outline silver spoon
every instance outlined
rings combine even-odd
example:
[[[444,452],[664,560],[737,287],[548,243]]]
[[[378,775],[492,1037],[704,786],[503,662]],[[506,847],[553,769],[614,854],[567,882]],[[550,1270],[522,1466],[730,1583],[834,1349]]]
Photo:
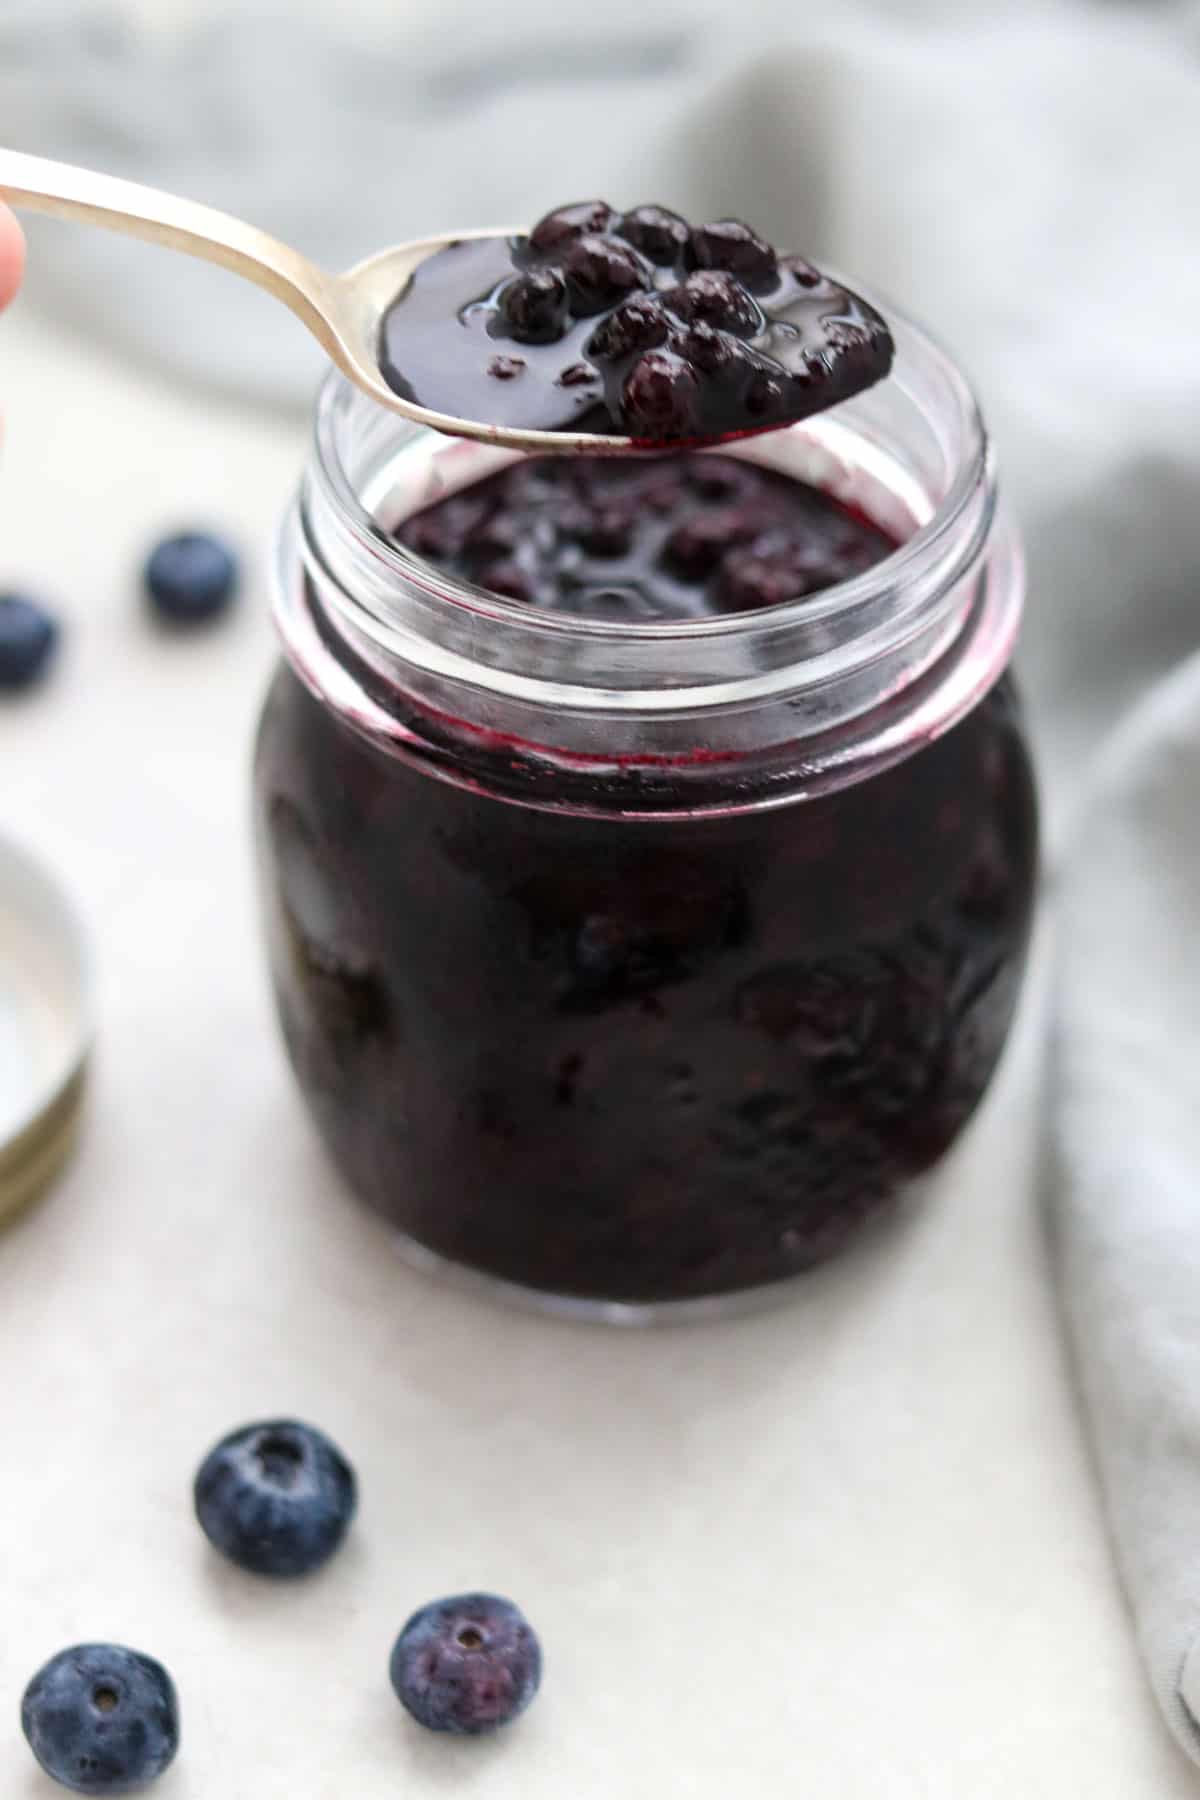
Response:
[[[617,435],[511,428],[441,413],[402,398],[383,380],[377,359],[381,319],[421,261],[463,238],[512,237],[513,231],[461,232],[404,243],[374,255],[342,274],[328,272],[289,246],[232,215],[133,182],[0,147],[0,196],[13,206],[101,225],[216,263],[259,285],[287,305],[313,334],[336,365],[379,404],[448,435],[478,439],[497,446],[551,454],[623,451],[633,447],[633,439]]]

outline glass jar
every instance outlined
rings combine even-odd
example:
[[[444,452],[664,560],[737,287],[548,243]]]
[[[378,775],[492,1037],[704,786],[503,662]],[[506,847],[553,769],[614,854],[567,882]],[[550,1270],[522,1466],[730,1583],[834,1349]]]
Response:
[[[1009,1029],[1026,950],[1037,856],[1035,788],[1008,667],[1022,603],[1022,565],[972,393],[954,366],[916,327],[899,320],[894,376],[843,408],[723,451],[810,481],[874,520],[900,545],[884,562],[818,597],[737,615],[638,626],[544,612],[484,593],[397,546],[389,532],[413,511],[502,467],[507,453],[416,430],[331,377],[319,401],[313,457],[279,542],[276,600],[285,657],[266,702],[256,759],[256,829],[271,970],[289,1056],[320,1133],[351,1187],[392,1222],[409,1250],[557,1306],[626,1320],[722,1306],[825,1258],[929,1169],[957,1137],[988,1085]]]

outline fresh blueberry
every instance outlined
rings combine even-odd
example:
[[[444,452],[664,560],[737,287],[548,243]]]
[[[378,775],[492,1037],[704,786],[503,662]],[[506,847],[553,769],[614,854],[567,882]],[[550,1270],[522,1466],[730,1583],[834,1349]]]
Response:
[[[224,612],[235,595],[239,573],[236,555],[222,540],[204,532],[185,532],[165,538],[153,551],[145,568],[144,583],[149,600],[160,616],[174,624],[188,625],[206,623]]]
[[[542,1654],[536,1634],[513,1602],[490,1594],[473,1593],[432,1602],[412,1616],[397,1639],[390,1660],[390,1679],[396,1695],[413,1718],[430,1730],[463,1735],[484,1735],[513,1720],[531,1703],[541,1682]]]
[[[671,266],[680,260],[688,244],[689,230],[687,222],[676,213],[658,205],[649,204],[636,207],[624,215],[619,226],[619,234],[655,264]]]
[[[14,691],[30,686],[45,673],[58,641],[59,629],[55,620],[34,600],[15,594],[0,595],[0,690]]]
[[[769,286],[777,277],[777,260],[775,250],[749,227],[737,220],[726,219],[694,228],[691,234],[691,254],[698,268],[728,271],[757,287]]]
[[[130,1649],[110,1644],[88,1644],[65,1649],[49,1661],[30,1682],[22,1700],[20,1724],[41,1769],[63,1786],[83,1795],[123,1795],[142,1789],[163,1773],[178,1752],[180,1730],[177,1697],[170,1675],[156,1660]]]
[[[573,311],[578,316],[590,315],[615,305],[627,296],[650,286],[650,276],[645,262],[631,247],[616,239],[590,234],[581,237],[571,244],[563,260],[563,270],[569,284]]]
[[[357,1486],[353,1471],[335,1445],[317,1429],[286,1419],[250,1425],[227,1436],[208,1455],[196,1476],[194,1492],[196,1516],[213,1545],[241,1568],[268,1576],[289,1577],[307,1574],[325,1563],[342,1542],[357,1507]]]
[[[559,251],[575,239],[584,235],[604,232],[615,217],[613,209],[603,200],[592,200],[567,205],[554,210],[543,217],[530,233],[529,244],[540,255]]]
[[[503,289],[499,303],[500,310],[514,338],[522,342],[533,344],[553,342],[562,336],[567,318],[567,290],[563,277],[554,269],[538,268],[518,276]]]
[[[587,347],[588,354],[606,359],[619,359],[638,351],[655,347],[663,343],[668,333],[669,323],[661,304],[655,296],[639,293],[621,304],[599,324],[589,340]]]
[[[682,358],[667,350],[649,350],[637,359],[623,384],[622,395],[624,419],[630,435],[644,439],[663,440],[685,436],[697,428],[698,384],[694,372]]]

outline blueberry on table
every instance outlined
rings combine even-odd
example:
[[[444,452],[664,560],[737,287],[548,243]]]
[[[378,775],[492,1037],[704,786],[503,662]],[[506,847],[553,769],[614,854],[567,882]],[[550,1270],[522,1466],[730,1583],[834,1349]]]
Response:
[[[210,622],[225,612],[234,598],[239,578],[238,560],[232,549],[219,538],[208,533],[190,530],[164,538],[150,554],[144,573],[144,586],[149,602],[162,619],[176,625],[196,625]]]
[[[158,1661],[133,1650],[112,1644],[85,1644],[61,1651],[36,1674],[25,1691],[21,1707],[21,1727],[40,1766],[52,1779],[76,1793],[99,1796],[130,1794],[146,1787],[165,1771],[178,1751],[180,1732],[177,1696],[170,1676]]]
[[[390,1660],[390,1679],[396,1695],[413,1718],[430,1730],[461,1735],[484,1735],[511,1721],[527,1708],[537,1692],[542,1675],[542,1652],[535,1632],[512,1601],[486,1593],[472,1593],[431,1602],[411,1617],[396,1642]]]
[[[58,641],[59,629],[55,620],[34,600],[18,594],[0,594],[0,690],[15,691],[31,686],[45,674]]]
[[[211,1543],[239,1567],[257,1574],[279,1577],[303,1576],[325,1563],[341,1544],[357,1507],[357,1485],[353,1470],[333,1442],[317,1429],[289,1419],[248,1425],[228,1435],[208,1454],[196,1477],[194,1491],[196,1517]]]

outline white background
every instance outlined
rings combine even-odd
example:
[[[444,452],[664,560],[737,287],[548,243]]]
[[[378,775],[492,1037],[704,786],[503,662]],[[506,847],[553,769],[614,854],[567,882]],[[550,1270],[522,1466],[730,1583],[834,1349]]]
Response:
[[[24,1800],[48,1794],[15,1725],[21,1687],[43,1657],[76,1638],[115,1637],[163,1657],[180,1686],[186,1743],[163,1800],[367,1800],[456,1793],[478,1800],[768,1794],[852,1800],[1126,1800],[1190,1795],[1196,1787],[1143,1690],[1078,1426],[1049,1287],[1033,1180],[1037,1022],[1027,1008],[1023,1038],[981,1120],[924,1208],[799,1288],[789,1307],[722,1326],[628,1335],[528,1319],[437,1288],[398,1264],[383,1228],[344,1198],[315,1145],[277,1043],[256,939],[247,807],[250,734],[274,653],[260,572],[269,535],[303,456],[303,432],[90,353],[21,306],[0,328],[6,447],[0,490],[0,583],[43,591],[68,621],[63,658],[48,689],[0,711],[0,822],[48,856],[75,892],[96,939],[101,1039],[83,1154],[53,1197],[0,1240],[6,1543],[0,1647],[0,1789]],[[190,1475],[211,1440],[243,1419],[278,1411],[310,1417],[339,1439],[360,1470],[364,1508],[348,1550],[315,1582],[287,1589],[255,1583],[212,1558],[190,1517]],[[513,1594],[544,1636],[548,1674],[541,1699],[513,1732],[488,1744],[447,1744],[407,1725],[386,1685],[387,1649],[406,1613],[435,1594],[477,1584]],[[135,571],[157,532],[197,520],[237,534],[256,574],[237,618],[209,637],[164,640],[142,618]]]

